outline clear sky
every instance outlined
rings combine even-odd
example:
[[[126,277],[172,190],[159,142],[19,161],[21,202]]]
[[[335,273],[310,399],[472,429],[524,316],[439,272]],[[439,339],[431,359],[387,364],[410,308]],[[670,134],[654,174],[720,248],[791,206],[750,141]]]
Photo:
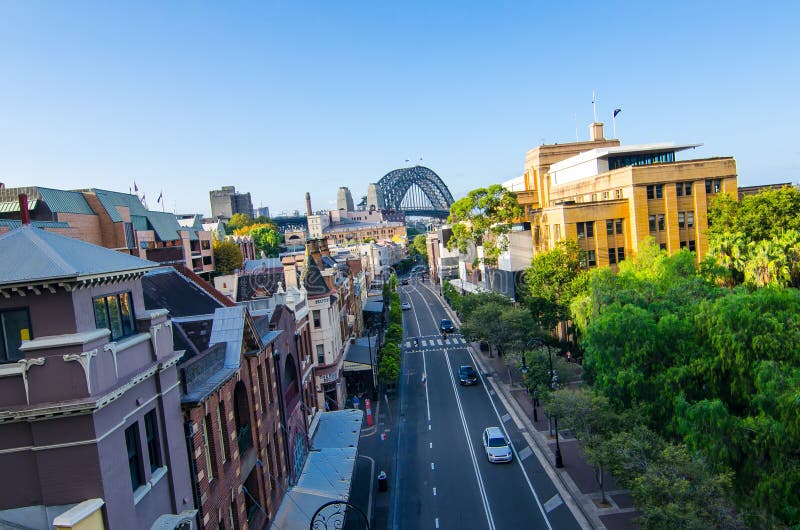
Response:
[[[473,188],[520,176],[526,150],[542,143],[567,142],[587,138],[592,115],[592,89],[598,92],[598,114],[611,137],[611,111],[621,107],[616,134],[627,144],[666,141],[703,144],[691,157],[736,156],[740,185],[800,180],[800,2],[653,2],[353,1],[341,0],[261,2],[123,1],[0,1],[0,180],[8,186],[39,185],[65,189],[95,187],[126,191],[136,182],[152,209],[162,188],[169,211],[210,213],[208,190],[229,184],[252,194],[254,206],[267,205],[274,212],[303,207],[304,191],[311,191],[315,210],[335,204],[337,186],[350,186],[356,201],[381,175],[419,159],[443,178],[457,198]]]

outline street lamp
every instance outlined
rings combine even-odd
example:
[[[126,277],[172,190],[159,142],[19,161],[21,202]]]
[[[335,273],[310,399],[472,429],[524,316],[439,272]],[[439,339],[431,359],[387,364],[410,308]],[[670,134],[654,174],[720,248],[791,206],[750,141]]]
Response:
[[[564,468],[560,447],[558,429],[558,418],[556,414],[554,415],[556,446],[555,457],[555,464],[557,468]],[[548,345],[547,350],[548,348],[551,380],[551,389],[555,391],[558,387],[558,376],[553,368],[553,364],[552,351]]]

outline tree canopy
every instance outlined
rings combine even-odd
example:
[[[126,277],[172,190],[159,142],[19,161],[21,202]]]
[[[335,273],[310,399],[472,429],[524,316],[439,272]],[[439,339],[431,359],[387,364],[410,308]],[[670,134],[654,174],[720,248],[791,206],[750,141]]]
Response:
[[[484,262],[491,264],[496,263],[498,256],[507,247],[507,239],[500,237],[510,231],[512,221],[521,217],[522,210],[517,201],[516,194],[504,188],[499,183],[485,188],[478,188],[469,192],[467,196],[455,202],[451,207],[448,222],[452,225],[453,235],[448,244],[449,249],[457,248],[462,254],[467,254],[473,247],[483,245],[484,253]],[[475,257],[474,262],[479,260]]]
[[[238,246],[231,241],[227,240],[217,241],[219,240],[213,240],[213,252],[215,264],[215,272],[220,275],[232,274],[236,270],[242,268],[243,260],[243,256]]]

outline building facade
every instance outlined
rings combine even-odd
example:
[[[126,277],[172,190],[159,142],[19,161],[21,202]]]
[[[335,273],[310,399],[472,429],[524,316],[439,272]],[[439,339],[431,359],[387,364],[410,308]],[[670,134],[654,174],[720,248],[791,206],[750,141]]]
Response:
[[[234,186],[224,186],[217,190],[213,190],[209,192],[212,217],[218,219],[220,218],[228,220],[235,214],[238,213],[253,217],[253,207],[250,193],[241,193],[237,192]]]
[[[50,529],[58,516],[61,522],[80,524],[80,515],[68,509],[89,500],[95,517],[102,520],[102,527],[114,529],[149,528],[158,522],[164,528],[191,528],[194,504],[180,409],[180,387],[176,365],[182,353],[173,350],[172,327],[166,309],[145,309],[140,277],[158,264],[27,225],[27,210],[22,207],[23,226],[0,236],[0,308],[2,357],[0,361],[0,466],[7,480],[0,481],[0,520],[27,528]]]
[[[525,210],[525,221],[530,223],[533,254],[551,249],[561,239],[574,238],[587,253],[587,267],[612,266],[636,253],[645,240],[652,237],[660,247],[671,254],[686,248],[696,253],[698,261],[707,253],[706,229],[709,202],[720,192],[737,196],[737,177],[735,160],[731,157],[722,157],[679,161],[675,154],[698,145],[676,145],[668,143],[621,146],[618,140],[606,140],[603,136],[603,124],[596,123],[591,125],[591,141],[539,146],[527,152],[524,178],[525,190],[517,192],[518,200]]]

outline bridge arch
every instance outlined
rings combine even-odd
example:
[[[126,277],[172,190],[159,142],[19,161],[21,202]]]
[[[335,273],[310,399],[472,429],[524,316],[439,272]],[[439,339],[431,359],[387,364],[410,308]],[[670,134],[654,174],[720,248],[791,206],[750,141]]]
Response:
[[[417,165],[412,167],[397,169],[388,173],[378,181],[378,185],[382,193],[386,209],[402,210],[409,214],[417,213],[423,215],[442,216],[446,217],[454,200],[452,194],[439,176],[429,168]]]

